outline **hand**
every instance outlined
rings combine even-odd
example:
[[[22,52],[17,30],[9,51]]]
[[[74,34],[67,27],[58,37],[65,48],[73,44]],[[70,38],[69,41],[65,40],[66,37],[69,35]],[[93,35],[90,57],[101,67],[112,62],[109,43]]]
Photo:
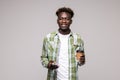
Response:
[[[58,68],[58,64],[57,66],[54,61],[49,61],[48,65],[48,69],[52,69],[50,70],[57,69]]]
[[[79,52],[79,50],[76,54],[76,57],[78,61],[80,61],[81,66],[82,65],[85,64],[85,56],[83,52]]]
[[[85,55],[83,53],[79,52],[77,52],[76,55],[77,60],[81,60],[81,58]]]

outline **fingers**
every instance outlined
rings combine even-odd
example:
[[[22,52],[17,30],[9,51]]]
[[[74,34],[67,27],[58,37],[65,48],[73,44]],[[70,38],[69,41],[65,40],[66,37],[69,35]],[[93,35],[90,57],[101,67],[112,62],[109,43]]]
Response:
[[[52,69],[57,69],[58,68],[58,64],[57,66],[54,61],[49,61],[48,66],[49,69],[54,70]]]
[[[75,54],[77,55],[76,56],[77,60],[81,60],[79,59],[84,56],[84,54],[79,52]]]

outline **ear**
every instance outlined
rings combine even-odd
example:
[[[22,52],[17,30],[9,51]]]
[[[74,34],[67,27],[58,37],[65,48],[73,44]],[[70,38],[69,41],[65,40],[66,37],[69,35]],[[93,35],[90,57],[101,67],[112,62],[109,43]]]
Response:
[[[73,20],[71,18],[70,23],[71,25]]]
[[[59,22],[58,18],[57,20],[57,24]]]

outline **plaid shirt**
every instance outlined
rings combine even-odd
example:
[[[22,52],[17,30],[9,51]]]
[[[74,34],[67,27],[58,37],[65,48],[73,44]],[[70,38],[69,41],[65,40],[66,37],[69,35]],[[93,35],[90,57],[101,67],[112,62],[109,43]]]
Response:
[[[78,61],[76,59],[75,54],[76,56],[76,51],[79,50],[84,52],[84,47],[83,42],[78,34],[74,33],[71,32],[68,40],[68,55],[69,59],[68,57],[69,61],[68,60],[69,64],[68,62],[69,68],[68,66],[69,74],[69,79],[67,80],[78,80],[77,72],[78,70],[78,65],[80,65],[82,64]],[[50,60],[56,61],[57,60],[57,56],[59,52],[59,48],[60,42],[58,34],[58,32],[54,32],[49,34],[44,38],[43,45],[42,53],[41,57],[42,65],[47,68],[48,64]],[[52,70],[48,69],[48,71],[47,80],[56,80],[57,75],[57,71],[56,70]]]

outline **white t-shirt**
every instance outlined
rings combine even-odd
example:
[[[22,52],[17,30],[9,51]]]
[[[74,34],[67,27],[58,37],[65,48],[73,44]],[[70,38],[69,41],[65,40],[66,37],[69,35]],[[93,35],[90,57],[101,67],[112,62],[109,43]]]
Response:
[[[68,80],[68,39],[69,35],[63,35],[59,33],[60,44],[60,48],[59,52],[58,61],[59,68],[57,70],[57,80]]]

